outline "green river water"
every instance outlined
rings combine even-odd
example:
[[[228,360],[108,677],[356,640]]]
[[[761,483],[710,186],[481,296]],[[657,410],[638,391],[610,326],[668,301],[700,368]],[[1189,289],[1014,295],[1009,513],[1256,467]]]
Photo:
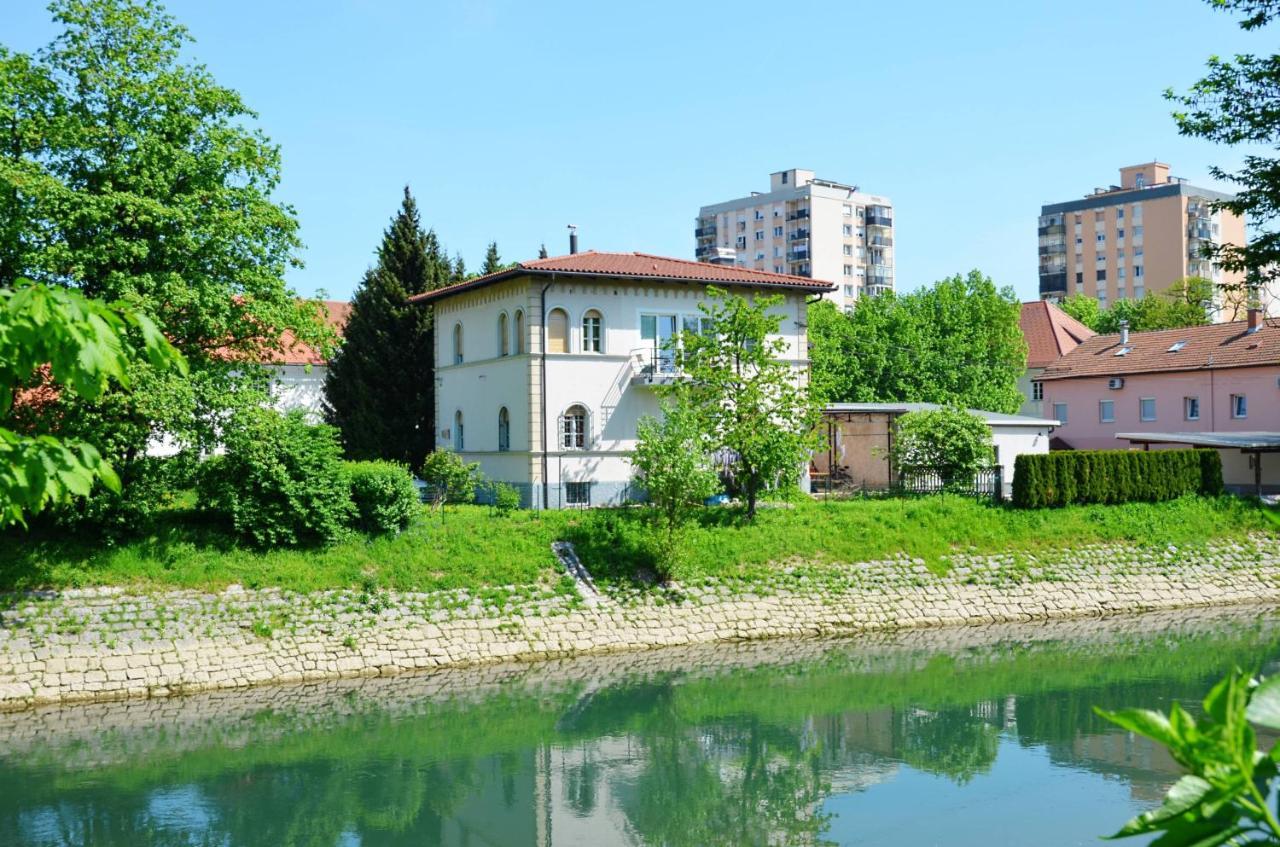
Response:
[[[1092,844],[1136,812],[1155,805],[1179,772],[1161,749],[1112,727],[1092,714],[1093,705],[1166,708],[1173,699],[1194,704],[1218,677],[1235,665],[1280,672],[1280,623],[1273,608],[1242,608],[1074,622],[884,634],[851,639],[738,644],[405,676],[0,714],[0,846],[117,845],[372,847],[379,845],[1054,845]]]

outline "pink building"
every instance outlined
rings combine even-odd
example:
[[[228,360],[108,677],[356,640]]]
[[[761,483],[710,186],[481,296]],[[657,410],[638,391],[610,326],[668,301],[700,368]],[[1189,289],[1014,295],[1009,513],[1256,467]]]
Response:
[[[1135,443],[1153,441],[1171,446],[1184,445],[1176,436],[1197,433],[1242,433],[1280,437],[1280,326],[1268,324],[1255,309],[1248,320],[1199,327],[1115,335],[1099,335],[1085,340],[1038,375],[1046,416],[1060,420],[1053,446],[1068,449],[1124,449]],[[1228,484],[1252,485],[1258,470],[1268,486],[1280,484],[1280,454],[1249,453],[1223,449],[1224,469]],[[1124,436],[1161,434],[1160,440]]]

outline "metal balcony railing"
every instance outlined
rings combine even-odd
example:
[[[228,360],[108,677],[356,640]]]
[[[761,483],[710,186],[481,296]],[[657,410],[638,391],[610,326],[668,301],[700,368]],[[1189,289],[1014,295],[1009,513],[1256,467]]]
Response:
[[[702,238],[715,237],[717,233],[717,226],[707,226],[705,227],[699,227],[695,229],[695,238]]]
[[[866,226],[888,227],[892,227],[892,218],[886,215],[872,214],[868,213],[865,218]]]
[[[655,344],[633,349],[629,354],[632,369],[631,384],[648,386],[670,384],[674,381],[688,377],[680,366],[679,351],[670,345]]]

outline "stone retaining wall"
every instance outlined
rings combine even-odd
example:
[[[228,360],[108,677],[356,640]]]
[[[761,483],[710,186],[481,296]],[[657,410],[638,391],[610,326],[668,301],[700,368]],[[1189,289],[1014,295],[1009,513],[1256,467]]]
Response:
[[[386,676],[419,670],[773,637],[834,635],[917,627],[1040,620],[1248,602],[1280,602],[1280,542],[1262,534],[1240,542],[1218,543],[1191,550],[1104,546],[1032,556],[955,556],[945,577],[934,575],[919,560],[901,559],[837,566],[781,568],[774,580],[748,584],[713,581],[661,591],[605,587],[601,600],[589,608],[577,597],[551,591],[413,594],[375,590],[300,594],[232,588],[217,594],[190,592],[131,594],[112,588],[15,597],[0,615],[0,710],[48,703],[98,701],[359,676]]]

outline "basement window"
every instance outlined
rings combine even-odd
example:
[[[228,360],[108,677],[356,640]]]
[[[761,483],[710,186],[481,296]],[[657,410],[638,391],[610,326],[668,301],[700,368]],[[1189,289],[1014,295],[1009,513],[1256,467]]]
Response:
[[[565,493],[565,504],[569,506],[590,506],[590,482],[567,482],[564,487]]]

